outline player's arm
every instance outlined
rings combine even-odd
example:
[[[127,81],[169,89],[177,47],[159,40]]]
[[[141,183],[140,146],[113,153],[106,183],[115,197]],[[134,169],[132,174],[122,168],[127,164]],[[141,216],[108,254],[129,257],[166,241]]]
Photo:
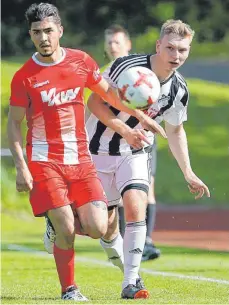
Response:
[[[7,129],[8,135],[9,147],[13,156],[15,166],[17,170],[16,187],[19,192],[32,190],[32,182],[33,180],[23,155],[23,141],[21,129],[21,124],[25,116],[26,108],[14,106],[9,106],[8,124]]]
[[[177,161],[179,166],[181,169],[187,182],[188,182],[190,191],[192,193],[197,193],[195,199],[200,199],[205,193],[210,198],[210,193],[208,188],[194,173],[191,167],[189,155],[187,138],[186,133],[183,126],[183,123],[177,126],[172,125],[165,121],[165,128],[168,140],[169,146],[171,150],[173,155]]]
[[[106,103],[102,100],[101,99],[99,95],[93,95],[95,96],[89,98],[88,103],[90,108],[90,104],[89,100],[92,99],[91,104],[92,102],[92,110],[93,114],[99,118],[101,122],[119,134],[126,140],[128,144],[136,149],[140,149],[145,146],[143,142],[144,142],[150,145],[150,142],[145,135],[145,134],[144,130],[139,130],[141,129],[136,130],[131,128],[126,124],[118,118],[115,116]]]
[[[141,111],[136,109],[134,110],[127,107],[121,102],[117,94],[115,89],[112,88],[104,78],[97,84],[89,88],[95,93],[90,96],[87,103],[89,110],[93,113],[107,126],[115,130],[114,126],[111,121],[111,117],[113,118],[115,117],[109,108],[106,112],[107,115],[109,112],[109,116],[104,114],[105,108],[104,101],[108,102],[111,105],[115,108],[137,118],[143,127],[151,132],[160,134],[162,137],[167,138],[164,129],[156,122],[150,118]],[[113,127],[111,127],[111,123],[112,125]]]

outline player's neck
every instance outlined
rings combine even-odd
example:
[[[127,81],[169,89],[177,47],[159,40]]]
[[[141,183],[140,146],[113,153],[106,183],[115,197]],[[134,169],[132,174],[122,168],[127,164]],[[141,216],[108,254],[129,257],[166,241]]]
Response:
[[[46,64],[51,63],[58,62],[63,56],[63,49],[59,46],[53,53],[52,55],[47,57],[43,57],[40,53],[36,53],[36,57],[38,61],[44,63],[48,63]]]
[[[151,67],[152,71],[156,74],[160,82],[162,82],[169,78],[174,72],[175,71],[168,71],[164,66],[163,68],[163,64],[160,60],[160,59],[156,53],[155,55],[151,55],[150,59]]]

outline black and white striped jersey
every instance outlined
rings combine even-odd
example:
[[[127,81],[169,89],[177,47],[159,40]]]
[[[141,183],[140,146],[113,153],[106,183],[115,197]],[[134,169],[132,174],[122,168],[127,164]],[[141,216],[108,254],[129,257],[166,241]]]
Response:
[[[146,112],[150,117],[154,119],[159,123],[160,123],[164,120],[169,123],[176,126],[187,120],[187,109],[189,94],[185,80],[176,70],[167,80],[161,83],[161,92],[158,101],[152,105]],[[139,153],[128,145],[126,141],[117,133],[103,124],[97,117],[91,114],[87,122],[87,129],[90,142],[89,147],[92,154],[98,154],[121,155]],[[117,59],[109,66],[103,74],[104,78],[114,87],[117,88],[117,81],[120,74],[124,71],[134,66],[142,66],[151,69],[150,59],[151,54],[147,55],[134,54],[126,56]],[[118,110],[110,106],[110,108],[114,114],[132,128],[142,129],[142,126],[136,118]],[[152,143],[154,136],[151,132],[148,132],[148,136]]]

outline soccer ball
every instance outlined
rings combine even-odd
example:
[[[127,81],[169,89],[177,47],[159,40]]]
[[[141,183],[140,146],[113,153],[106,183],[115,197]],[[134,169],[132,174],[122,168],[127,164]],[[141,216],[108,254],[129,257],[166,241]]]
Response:
[[[160,83],[157,77],[154,72],[147,68],[139,66],[133,67],[126,70],[121,73],[118,79],[117,83],[119,96],[124,105],[132,109],[137,109],[144,110],[148,109],[151,105],[155,103],[159,97],[160,91]]]

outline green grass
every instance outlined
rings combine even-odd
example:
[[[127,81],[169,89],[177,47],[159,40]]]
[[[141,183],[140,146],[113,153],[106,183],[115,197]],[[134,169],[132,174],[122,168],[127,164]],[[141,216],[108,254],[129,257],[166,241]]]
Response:
[[[189,148],[192,166],[195,172],[209,187],[212,195],[210,199],[204,198],[197,202],[198,204],[224,206],[229,202],[229,191],[228,187],[229,175],[228,143],[229,127],[229,93],[228,86],[204,81],[190,79],[188,82],[191,94],[188,113],[188,120],[185,124],[189,144]],[[156,178],[156,189],[157,201],[166,204],[173,204],[188,205],[194,202],[193,196],[189,192],[186,183],[180,170],[176,162],[169,152],[167,142],[162,139],[158,139],[159,146],[158,153],[158,168]],[[3,195],[2,199],[3,203],[3,209],[12,210],[12,206],[17,204],[23,209],[29,210],[28,201],[25,195],[19,195],[14,193],[15,184],[14,180],[15,176],[15,172],[12,168],[12,163],[8,160],[3,159],[2,163],[3,169]],[[20,67],[21,63],[16,63],[19,59],[2,60],[2,134],[2,147],[7,147],[6,125],[7,119],[9,91],[10,83],[13,73]]]
[[[66,302],[61,301],[59,297],[60,292],[58,285],[54,261],[50,259],[37,257],[32,254],[18,253],[4,253],[3,256],[4,263],[2,273],[4,279],[2,283],[2,304],[66,304]],[[138,301],[137,304],[228,304],[228,287],[223,285],[185,280],[176,280],[168,278],[144,276],[146,285],[151,295],[150,300]],[[120,284],[122,280],[121,274],[118,270],[94,266],[87,263],[76,263],[77,282],[80,287],[83,294],[89,298],[91,304],[136,304],[136,301],[129,301],[120,300]]]
[[[122,276],[118,269],[95,264],[89,259],[96,259],[102,262],[106,262],[106,257],[97,240],[92,240],[88,238],[76,237],[76,280],[82,291],[90,300],[89,304],[187,304],[229,304],[228,284],[223,284],[168,277],[164,277],[160,275],[153,275],[142,272],[143,279],[151,294],[151,299],[140,301],[125,301],[120,299]],[[65,304],[59,298],[59,286],[54,261],[51,255],[38,255],[34,253],[12,251],[8,250],[8,244],[15,244],[38,250],[43,250],[42,237],[44,226],[44,219],[14,217],[2,213],[2,304]],[[161,247],[162,256],[159,260],[142,263],[142,268],[153,271],[169,272],[175,274],[199,276],[224,280],[229,280],[228,268],[229,266],[228,253],[218,252],[212,252],[201,250],[176,247]],[[89,260],[82,262],[82,257]]]
[[[2,60],[1,63],[1,147],[7,147],[8,139],[7,141],[6,127],[7,123],[8,111],[10,92],[10,86],[12,78],[14,74],[22,65],[22,63],[15,63],[12,58],[12,61]],[[24,121],[23,128],[24,130],[26,125]],[[24,134],[25,136],[25,131]]]

